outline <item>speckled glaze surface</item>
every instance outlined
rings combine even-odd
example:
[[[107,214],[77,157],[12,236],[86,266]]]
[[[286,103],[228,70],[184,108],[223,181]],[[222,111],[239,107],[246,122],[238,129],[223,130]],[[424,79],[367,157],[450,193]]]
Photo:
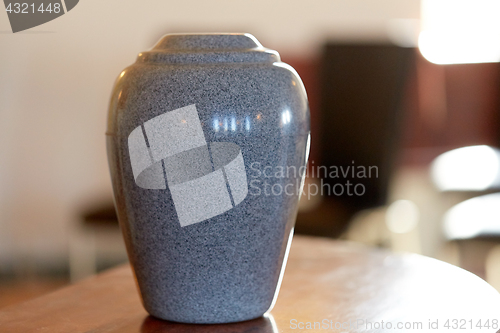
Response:
[[[118,216],[145,310],[155,317],[184,323],[221,323],[241,321],[259,317],[271,308],[277,295],[286,260],[286,252],[291,240],[309,147],[309,114],[306,94],[300,78],[291,67],[281,62],[277,52],[263,48],[253,36],[246,34],[175,34],[164,36],[152,50],[139,54],[135,64],[125,69],[118,78],[112,94],[108,119],[107,140],[108,156]]]

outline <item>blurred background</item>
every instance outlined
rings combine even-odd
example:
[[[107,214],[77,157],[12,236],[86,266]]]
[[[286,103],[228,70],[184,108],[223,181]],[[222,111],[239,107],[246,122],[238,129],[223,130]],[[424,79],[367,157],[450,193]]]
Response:
[[[109,97],[115,78],[142,51],[150,48],[163,34],[177,32],[251,32],[265,46],[279,51],[283,60],[296,68],[308,90],[312,123],[312,148],[307,177],[295,233],[348,240],[397,251],[412,252],[434,257],[468,269],[500,289],[500,197],[495,193],[500,187],[500,33],[500,1],[430,0],[395,0],[237,1],[231,0],[107,1],[83,0],[69,13],[40,26],[13,35],[6,12],[0,12],[0,307],[19,302],[126,261],[126,254],[114,213],[104,138]],[[338,167],[374,167],[372,177],[331,177],[323,171]],[[347,181],[365,191],[360,196],[331,191],[338,184],[345,187]]]

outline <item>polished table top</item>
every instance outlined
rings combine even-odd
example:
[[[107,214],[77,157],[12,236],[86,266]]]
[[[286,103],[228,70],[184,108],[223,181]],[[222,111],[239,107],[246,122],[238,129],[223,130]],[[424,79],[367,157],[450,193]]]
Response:
[[[65,332],[143,332],[350,332],[497,332],[500,328],[500,296],[497,291],[475,275],[440,261],[416,255],[400,255],[344,242],[311,237],[295,236],[293,242],[279,297],[274,309],[265,317],[241,323],[221,325],[190,325],[167,322],[148,316],[140,302],[130,267],[125,265],[33,300],[0,310],[0,332],[48,332],[52,333]]]

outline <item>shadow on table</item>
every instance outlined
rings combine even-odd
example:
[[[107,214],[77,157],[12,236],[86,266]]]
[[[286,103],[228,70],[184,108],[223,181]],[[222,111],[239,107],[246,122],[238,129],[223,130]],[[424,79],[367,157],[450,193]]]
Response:
[[[199,332],[208,333],[249,333],[253,332],[266,333],[279,333],[273,317],[269,314],[265,315],[265,316],[252,320],[237,323],[223,324],[184,324],[161,320],[150,316],[146,317],[141,327],[141,333],[158,333],[167,332],[172,333],[179,332],[186,332],[195,333]]]

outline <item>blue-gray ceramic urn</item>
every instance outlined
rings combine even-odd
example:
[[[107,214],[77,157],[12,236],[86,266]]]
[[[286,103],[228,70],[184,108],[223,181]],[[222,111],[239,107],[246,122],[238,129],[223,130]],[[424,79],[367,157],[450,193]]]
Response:
[[[117,213],[144,307],[153,316],[172,321],[190,323],[228,323],[256,318],[270,310],[276,300],[292,236],[309,148],[309,114],[306,93],[301,80],[292,67],[280,61],[279,53],[264,47],[250,34],[171,34],[163,37],[153,49],[139,54],[136,63],[124,70],[117,80],[111,98],[107,131],[107,148]]]

